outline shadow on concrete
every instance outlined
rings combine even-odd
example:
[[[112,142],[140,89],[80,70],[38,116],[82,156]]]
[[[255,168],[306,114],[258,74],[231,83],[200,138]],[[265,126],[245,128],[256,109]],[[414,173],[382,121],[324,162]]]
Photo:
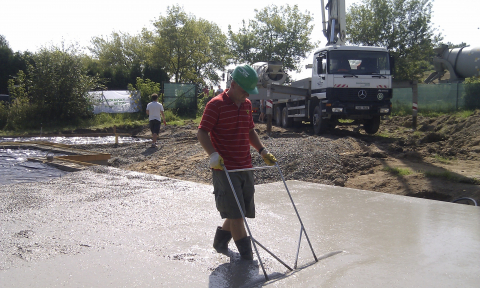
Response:
[[[265,277],[263,273],[259,273],[259,261],[248,261],[240,260],[239,254],[234,256],[230,256],[230,263],[224,263],[217,267],[209,276],[209,287],[212,288],[235,287],[261,287],[265,281]]]

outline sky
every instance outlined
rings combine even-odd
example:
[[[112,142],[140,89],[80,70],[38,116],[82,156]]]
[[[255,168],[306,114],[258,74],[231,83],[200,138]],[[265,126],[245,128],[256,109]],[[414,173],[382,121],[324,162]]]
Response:
[[[81,46],[89,46],[91,37],[110,36],[112,32],[122,32],[136,35],[144,28],[153,30],[152,23],[160,16],[166,16],[167,6],[178,4],[183,7],[185,12],[207,20],[216,23],[226,35],[230,24],[233,31],[237,31],[243,20],[247,21],[255,18],[255,9],[260,10],[272,4],[279,6],[288,4],[291,6],[297,4],[301,12],[308,10],[314,17],[314,29],[312,35],[312,41],[321,41],[320,48],[327,44],[322,32],[321,1],[303,0],[278,1],[264,0],[244,0],[236,2],[230,2],[215,0],[176,0],[171,1],[165,0],[158,1],[144,0],[129,1],[121,0],[114,1],[96,0],[68,1],[62,0],[26,0],[22,1],[2,1],[2,14],[0,18],[0,34],[5,37],[13,51],[25,51],[36,52],[40,47],[58,46],[63,42],[68,45],[77,43]],[[434,26],[444,37],[444,42],[451,42],[455,44],[465,42],[473,47],[480,47],[480,22],[478,18],[480,10],[480,1],[466,0],[434,0],[432,20]],[[304,70],[292,78],[300,79],[309,76],[310,70]],[[346,0],[347,11],[352,3],[361,3],[361,0]],[[309,64],[313,51],[304,62]]]

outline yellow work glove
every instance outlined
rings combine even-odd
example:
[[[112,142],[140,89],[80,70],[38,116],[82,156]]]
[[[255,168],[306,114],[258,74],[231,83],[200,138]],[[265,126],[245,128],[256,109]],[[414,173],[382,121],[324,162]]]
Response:
[[[210,167],[214,169],[221,170],[223,170],[224,161],[222,157],[220,156],[218,152],[215,152],[210,155]]]
[[[262,150],[261,155],[264,161],[267,165],[272,166],[277,162],[277,159],[273,156],[274,155],[270,153],[265,149]]]

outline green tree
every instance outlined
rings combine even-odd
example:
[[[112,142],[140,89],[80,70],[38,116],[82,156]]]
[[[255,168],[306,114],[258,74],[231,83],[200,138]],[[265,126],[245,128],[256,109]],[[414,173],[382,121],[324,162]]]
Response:
[[[449,49],[458,48],[459,48],[465,47],[470,46],[464,42],[462,42],[459,44],[453,44],[452,42],[448,42],[444,45],[447,45]],[[439,43],[442,44],[444,43]]]
[[[441,34],[436,34],[436,30],[432,26],[431,20],[432,8],[432,1],[428,0],[365,0],[360,4],[353,4],[347,14],[346,20],[347,26],[347,41],[351,44],[386,47],[396,59],[396,79],[409,80],[420,79],[425,71],[429,69],[429,63],[434,54],[433,48],[442,40]]]
[[[13,105],[17,105],[12,121],[16,121],[12,128],[16,129],[23,128],[32,128],[40,123],[75,123],[82,119],[92,116],[92,105],[91,100],[88,96],[89,91],[100,88],[98,78],[86,75],[86,70],[83,64],[82,57],[76,47],[72,46],[68,48],[60,47],[42,48],[30,58],[33,63],[27,65],[27,72],[20,71],[15,78],[9,81],[9,91],[14,101]]]
[[[7,83],[8,81],[11,68],[11,64],[13,60],[13,52],[10,48],[8,42],[3,35],[0,35],[0,68],[0,82],[0,93],[2,94],[6,94],[8,90],[7,87]]]
[[[170,79],[174,78],[175,83],[205,83],[205,79],[218,84],[220,78],[216,71],[222,71],[228,63],[227,60],[229,56],[226,37],[217,25],[202,19],[197,20],[195,16],[187,14],[180,6],[176,5],[171,7],[167,7],[167,16],[160,16],[158,20],[153,23],[156,29],[149,34],[152,47],[152,61],[160,64],[166,71]]]
[[[136,81],[135,87],[133,84],[129,83],[128,85],[128,89],[132,94],[135,90],[140,92],[142,107],[141,113],[146,115],[146,108],[147,104],[151,101],[151,97],[149,97],[153,94],[160,94],[160,83],[158,83],[154,82],[149,79],[144,80],[138,77]],[[158,100],[159,102],[163,102],[163,95],[159,95],[159,99]]]
[[[8,94],[8,80],[12,78],[18,71],[26,68],[26,63],[23,56],[19,51],[14,53],[10,47],[8,42],[4,36],[0,34],[0,94]],[[26,51],[25,56],[27,56],[30,54]]]
[[[297,5],[291,6],[278,6],[274,5],[266,7],[260,10],[256,10],[255,20],[250,20],[247,25],[243,20],[243,27],[235,34],[229,25],[229,38],[230,48],[234,57],[235,62],[244,62],[252,64],[256,62],[275,61],[282,61],[286,71],[301,71],[301,62],[306,56],[318,43],[312,43],[309,38],[313,28],[312,22],[313,18],[307,10],[304,14],[300,12]]]
[[[90,75],[98,75],[102,78],[104,78],[109,89],[113,90],[118,89],[122,90],[127,89],[129,83],[135,82],[137,77],[143,78],[148,77],[159,82],[168,81],[168,77],[161,67],[153,62],[149,62],[151,54],[151,46],[147,41],[143,34],[133,36],[127,33],[120,33],[114,32],[108,37],[94,37],[91,42],[92,46],[88,48],[92,53],[94,57],[85,61]]]

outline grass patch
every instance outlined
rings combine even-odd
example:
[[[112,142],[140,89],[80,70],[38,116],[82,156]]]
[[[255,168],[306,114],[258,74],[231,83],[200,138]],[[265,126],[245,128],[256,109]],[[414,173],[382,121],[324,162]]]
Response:
[[[413,173],[410,169],[404,168],[386,167],[385,166],[382,170],[397,176],[404,176],[409,175]]]
[[[436,178],[440,178],[453,182],[471,184],[480,185],[480,179],[475,178],[471,178],[460,175],[457,174],[450,171],[435,172],[429,171],[425,171],[427,172],[423,172],[426,177]]]
[[[386,132],[380,132],[382,133],[378,133],[374,135],[382,138],[391,138],[392,135]]]
[[[445,164],[450,164],[452,159],[448,159],[450,158],[443,157],[439,155],[436,155],[432,157],[438,162]]]
[[[461,118],[467,118],[474,114],[476,112],[473,110],[463,110],[465,111],[460,111],[456,113],[456,117],[457,116]]]
[[[76,124],[48,124],[38,125],[38,128],[34,129],[25,129],[18,131],[0,130],[0,136],[25,136],[35,134],[43,134],[70,131],[77,129],[107,129],[115,126],[129,129],[139,127],[148,126],[148,116],[143,113],[138,112],[136,113],[102,113],[94,115],[93,118],[84,120]],[[167,109],[164,113],[166,119],[167,125],[175,125],[180,126],[185,125],[188,121],[198,125],[201,120],[201,115],[195,118],[184,116],[179,116]]]

